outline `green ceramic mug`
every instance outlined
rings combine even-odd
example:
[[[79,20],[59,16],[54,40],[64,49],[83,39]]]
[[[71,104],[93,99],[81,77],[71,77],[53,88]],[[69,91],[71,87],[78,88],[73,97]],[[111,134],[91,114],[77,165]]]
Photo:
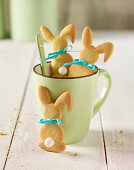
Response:
[[[43,76],[41,73],[40,64],[36,65],[33,69],[36,94],[38,96],[38,85],[42,85],[49,89],[50,94],[53,99],[56,100],[59,96],[61,94],[66,91],[68,91],[72,94],[73,98],[73,107],[71,113],[67,113],[66,109],[64,107],[63,112],[62,118],[61,120],[63,124],[64,132],[64,140],[65,144],[69,144],[78,142],[84,139],[88,132],[89,127],[91,119],[95,115],[102,105],[107,97],[110,90],[111,84],[111,78],[108,72],[106,71],[97,71],[91,75],[81,77],[71,78],[55,78],[47,76]],[[104,87],[100,96],[96,102],[96,99],[97,86],[98,78],[101,76],[105,77],[104,78]],[[40,118],[44,118],[43,114],[44,108],[40,101],[38,97],[37,97],[38,106],[39,108]]]
[[[5,36],[5,24],[4,11],[4,0],[0,0],[0,39],[4,38]]]

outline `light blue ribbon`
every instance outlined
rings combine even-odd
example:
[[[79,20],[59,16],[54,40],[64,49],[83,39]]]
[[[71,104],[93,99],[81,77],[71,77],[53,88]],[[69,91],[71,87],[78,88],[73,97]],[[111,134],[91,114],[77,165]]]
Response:
[[[60,120],[58,119],[40,119],[39,123],[44,124],[49,124],[47,123],[54,124],[58,124],[62,125]]]
[[[49,53],[47,58],[41,58],[40,61],[45,61],[51,59],[55,59],[56,58],[61,54],[69,52],[72,50],[72,45],[70,45],[66,47],[62,50],[57,50],[56,52],[50,53]],[[69,47],[71,47],[71,49],[69,50],[66,49]]]
[[[72,62],[63,64],[66,66],[67,65],[73,65],[71,64],[76,65],[82,65],[87,67],[91,69],[92,70],[104,70],[106,69],[101,69],[96,67],[95,65],[91,64],[88,63],[84,61],[79,59],[76,59]]]

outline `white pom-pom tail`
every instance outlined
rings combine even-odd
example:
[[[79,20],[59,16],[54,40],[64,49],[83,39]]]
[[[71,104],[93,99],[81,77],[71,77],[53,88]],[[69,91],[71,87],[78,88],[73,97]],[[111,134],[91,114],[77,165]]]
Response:
[[[65,66],[61,66],[58,70],[58,71],[60,75],[64,75],[67,74],[67,68]]]
[[[48,148],[53,146],[55,143],[54,139],[52,138],[46,138],[45,143],[44,143],[47,148],[48,146]]]

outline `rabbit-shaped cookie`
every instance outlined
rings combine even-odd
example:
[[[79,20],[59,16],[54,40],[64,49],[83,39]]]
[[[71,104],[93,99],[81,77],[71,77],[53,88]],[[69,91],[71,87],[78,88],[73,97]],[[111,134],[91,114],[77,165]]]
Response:
[[[97,62],[99,55],[99,54],[104,53],[104,62],[106,62],[112,54],[114,47],[112,43],[108,42],[102,44],[97,46],[97,47],[92,46],[92,32],[90,28],[90,27],[86,26],[84,30],[82,36],[83,49],[82,50],[80,53],[80,59],[88,63],[93,64]],[[93,73],[93,69],[92,71],[90,68],[80,65],[72,65],[69,67],[68,76],[71,77],[85,76]]]
[[[68,46],[68,44],[66,38],[67,37],[69,36],[71,40],[72,43],[74,43],[76,36],[76,29],[74,25],[73,24],[67,25],[61,32],[59,36],[54,36],[50,30],[46,27],[45,26],[41,26],[40,30],[41,30],[42,35],[46,41],[50,42],[51,44],[52,52],[56,52],[57,50],[61,50],[66,49],[64,48]],[[60,54],[57,58],[52,60],[51,64],[52,76],[56,77],[60,77],[63,76],[58,73],[58,69],[65,63],[74,61],[73,60],[73,59],[71,55],[67,53],[62,53],[64,54]],[[67,70],[69,67],[70,66],[67,66]]]
[[[68,112],[71,112],[73,103],[73,99],[71,94],[69,92],[65,92],[59,96],[59,97],[54,103],[52,100],[47,89],[43,86],[40,85],[39,88],[39,96],[40,100],[44,107],[44,115],[45,119],[43,120],[50,120],[48,119],[54,120],[54,119],[59,121],[61,119],[62,113],[62,109],[64,105],[65,105]],[[57,124],[47,123],[49,124],[44,124],[41,126],[40,133],[41,140],[39,143],[39,147],[47,151],[54,152],[61,152],[65,150],[66,146],[63,141],[64,139],[64,131],[61,124]]]

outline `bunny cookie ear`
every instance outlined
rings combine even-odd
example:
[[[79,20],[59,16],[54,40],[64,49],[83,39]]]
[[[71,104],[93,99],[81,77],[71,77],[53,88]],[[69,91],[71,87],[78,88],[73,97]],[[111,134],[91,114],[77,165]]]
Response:
[[[87,47],[87,48],[92,45],[92,32],[90,28],[91,27],[86,26],[82,34],[82,39],[83,47]]]
[[[66,105],[66,108],[68,112],[71,112],[73,104],[73,100],[72,96],[69,92],[65,92],[61,95],[60,96],[57,100],[56,99],[55,105],[61,109],[62,109],[63,106]]]
[[[50,42],[54,39],[54,35],[52,33],[47,27],[43,26],[41,26],[40,29],[42,35],[46,41]]]
[[[71,25],[68,25],[61,31],[60,36],[64,38],[67,38],[65,37],[69,36],[72,43],[74,43],[76,36],[76,28],[74,24],[69,24]]]
[[[48,91],[44,86],[40,85],[38,89],[38,92],[41,103],[45,106],[47,104],[53,103],[52,102],[52,100],[51,99]]]
[[[109,59],[112,54],[114,49],[114,45],[112,43],[108,42],[107,42],[105,43],[104,43],[100,45],[99,44],[96,48],[96,50],[100,55],[100,53],[104,53],[104,62],[105,62]]]

